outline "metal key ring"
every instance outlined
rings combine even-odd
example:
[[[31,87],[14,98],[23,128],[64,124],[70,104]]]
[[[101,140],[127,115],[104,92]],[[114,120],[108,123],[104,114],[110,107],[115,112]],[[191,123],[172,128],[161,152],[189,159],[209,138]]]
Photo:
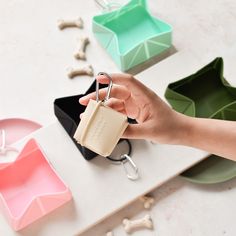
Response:
[[[108,78],[110,82],[109,82],[106,95],[104,99],[103,98],[103,102],[109,101],[108,100],[110,97],[111,90],[113,85],[112,79],[110,75],[104,72],[100,72],[99,71],[98,76],[101,75],[103,75],[107,77]],[[99,96],[99,83],[97,79],[96,82],[96,101],[98,102],[100,101]]]
[[[111,161],[114,163],[112,164],[122,164],[126,175],[128,179],[133,180],[137,180],[139,177],[138,168],[130,156],[132,151],[132,146],[129,140],[128,139],[124,139],[124,141],[126,141],[128,145],[128,153],[126,154],[121,155],[119,159],[116,159],[112,157],[108,156],[106,158]],[[130,165],[132,169],[132,173],[130,172],[126,166],[128,164]]]
[[[125,157],[125,160],[121,162],[125,171],[126,175],[129,178],[127,179],[133,180],[137,180],[139,177],[138,168],[130,156],[126,154],[125,154],[120,157]],[[133,171],[133,173],[130,173],[127,168],[126,165],[126,163],[130,164],[131,167]]]

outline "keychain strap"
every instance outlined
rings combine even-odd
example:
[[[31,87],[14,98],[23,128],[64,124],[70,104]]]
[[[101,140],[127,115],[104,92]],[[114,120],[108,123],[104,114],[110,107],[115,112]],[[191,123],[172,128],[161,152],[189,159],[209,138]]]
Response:
[[[122,155],[120,159],[117,159],[110,156],[107,156],[106,158],[111,161],[116,162],[121,162],[127,160],[125,159],[127,158]],[[129,140],[127,139],[123,139],[124,142],[125,140],[128,145],[128,151],[127,155],[129,155],[130,156],[132,152],[132,146]]]

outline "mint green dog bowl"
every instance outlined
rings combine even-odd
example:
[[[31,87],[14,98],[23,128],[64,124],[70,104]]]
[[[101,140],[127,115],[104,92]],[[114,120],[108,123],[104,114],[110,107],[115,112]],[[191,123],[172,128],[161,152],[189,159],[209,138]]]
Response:
[[[236,121],[236,88],[232,87],[225,79],[223,76],[223,58],[216,58],[216,59],[197,72],[185,78],[170,84],[168,86],[165,93],[165,97],[174,109],[188,116]],[[210,184],[222,182],[226,181],[236,176],[236,162],[214,155],[210,155],[209,157],[183,173],[182,176],[195,183]]]
[[[115,11],[96,16],[93,19],[93,32],[95,36],[100,43],[107,51],[121,70],[125,71],[163,52],[171,47],[172,27],[164,22],[151,16],[146,6],[146,0],[131,0],[129,3]]]

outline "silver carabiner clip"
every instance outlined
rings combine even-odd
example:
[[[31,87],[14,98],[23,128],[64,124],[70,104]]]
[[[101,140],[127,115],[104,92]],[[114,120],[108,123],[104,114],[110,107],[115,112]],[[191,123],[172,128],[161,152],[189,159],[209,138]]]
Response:
[[[104,72],[99,72],[98,75],[102,75],[106,76],[109,80],[110,81],[108,85],[107,92],[105,98],[104,97],[103,102],[109,101],[108,100],[110,97],[111,90],[113,85],[111,76],[108,74]],[[96,101],[98,102],[100,101],[99,96],[99,83],[96,79]]]
[[[103,0],[95,0],[95,1],[100,8],[102,8],[103,11],[108,12],[115,10],[122,7],[123,6],[119,3],[111,1]]]
[[[134,162],[129,155],[125,154],[120,157],[122,158],[124,157],[125,159],[121,162],[125,171],[126,175],[129,178],[127,179],[133,180],[137,180],[139,177],[138,168]],[[126,166],[128,163],[131,166],[133,174],[132,172],[131,174]]]
[[[15,148],[7,145],[6,142],[6,134],[4,129],[2,129],[0,133],[2,140],[0,148],[0,156],[1,154],[4,155],[9,151],[17,152],[19,151]]]

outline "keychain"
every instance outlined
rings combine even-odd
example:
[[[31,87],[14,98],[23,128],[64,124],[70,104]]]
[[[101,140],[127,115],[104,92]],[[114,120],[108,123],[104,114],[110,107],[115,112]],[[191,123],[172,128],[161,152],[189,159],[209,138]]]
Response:
[[[109,78],[110,82],[108,86],[107,93],[103,101],[99,99],[99,84],[96,80],[96,101],[90,100],[82,117],[79,125],[74,135],[74,137],[78,143],[87,148],[97,153],[102,156],[109,156],[117,144],[123,133],[128,125],[127,116],[105,105],[107,101],[108,101],[112,87],[112,79],[108,74],[104,73],[99,73],[99,75],[104,75]]]
[[[133,161],[130,156],[131,152],[131,145],[129,140],[125,139],[129,146],[129,150],[128,154],[123,154],[117,159],[110,156],[110,155],[114,149],[128,125],[127,116],[121,113],[114,110],[106,105],[106,103],[109,99],[112,88],[112,79],[107,73],[101,72],[97,75],[104,75],[109,79],[109,83],[106,95],[104,99],[100,101],[99,94],[99,83],[96,79],[96,101],[90,100],[82,117],[78,127],[75,132],[74,137],[78,143],[87,148],[95,152],[113,162],[113,163],[122,164],[125,171],[127,177],[132,180],[135,180],[139,178],[137,165]],[[128,165],[132,168],[130,172],[127,166]]]
[[[131,158],[130,156],[132,152],[132,147],[130,141],[127,139],[122,140],[127,142],[126,143],[128,144],[128,152],[129,153],[120,155],[120,158],[116,158],[109,156],[105,157],[114,164],[122,164],[123,167],[126,175],[128,179],[133,180],[137,180],[139,177],[138,168],[134,162]],[[131,168],[131,172],[127,167],[128,164]]]

